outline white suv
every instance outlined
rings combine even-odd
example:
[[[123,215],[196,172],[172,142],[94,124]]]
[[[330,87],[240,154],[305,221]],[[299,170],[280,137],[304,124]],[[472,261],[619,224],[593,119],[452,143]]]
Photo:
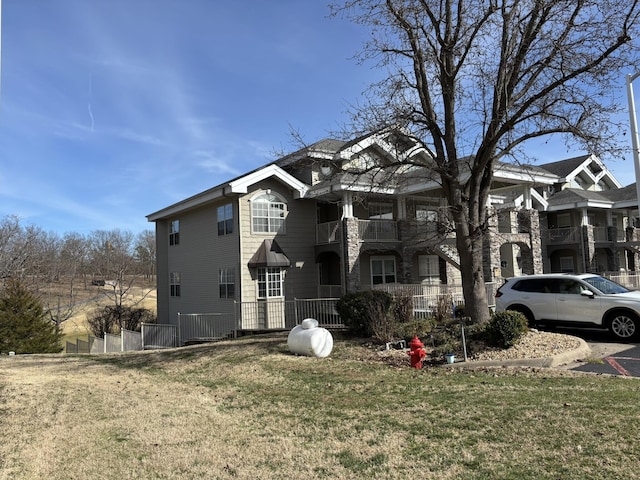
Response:
[[[496,292],[496,311],[512,310],[522,312],[527,318],[531,326],[537,323],[551,323],[582,327],[594,327],[607,328],[616,337],[621,340],[632,340],[640,336],[640,292],[630,290],[608,279],[592,274],[543,274],[509,278]]]

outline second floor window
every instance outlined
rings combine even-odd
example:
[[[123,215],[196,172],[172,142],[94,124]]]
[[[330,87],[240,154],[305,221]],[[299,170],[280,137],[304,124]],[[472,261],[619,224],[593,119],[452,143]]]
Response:
[[[438,212],[432,207],[424,205],[416,205],[416,220],[426,222],[437,222],[438,218]]]
[[[251,205],[252,227],[253,233],[284,233],[285,221],[287,206],[280,198],[270,193],[265,193],[253,199]]]
[[[373,203],[369,205],[369,219],[386,219],[393,220],[393,205],[385,203]]]
[[[172,245],[178,245],[179,243],[179,221],[175,220],[170,223],[169,230],[169,244]]]
[[[228,205],[221,206],[217,208],[217,216],[218,236],[222,235],[231,234],[233,231],[233,208],[232,204],[226,204]]]
[[[558,229],[559,228],[567,228],[571,226],[571,217],[569,213],[558,213],[556,219]]]
[[[181,296],[181,284],[180,273],[176,272],[171,272],[169,281],[170,287],[170,297],[177,297]]]

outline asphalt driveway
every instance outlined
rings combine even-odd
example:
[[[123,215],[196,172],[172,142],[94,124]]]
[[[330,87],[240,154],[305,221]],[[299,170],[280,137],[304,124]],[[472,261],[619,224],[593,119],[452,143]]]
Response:
[[[566,368],[577,371],[621,376],[640,377],[640,345],[637,343],[617,343],[608,332],[602,330],[592,329],[564,329],[558,328],[557,331],[580,337],[586,341],[591,350],[591,356],[588,362],[578,362],[567,366]]]
[[[578,371],[623,376],[640,377],[640,346],[634,345],[629,349],[620,351],[609,355],[592,357],[599,359],[598,363],[591,361],[571,369]]]

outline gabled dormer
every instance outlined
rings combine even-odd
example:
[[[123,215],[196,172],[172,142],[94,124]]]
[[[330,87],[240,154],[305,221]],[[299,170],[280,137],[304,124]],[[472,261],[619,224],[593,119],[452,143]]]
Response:
[[[586,191],[606,191],[621,188],[621,185],[598,157],[592,154],[590,154],[541,165],[539,166],[558,176],[559,180],[555,187],[555,191],[560,191],[568,188],[585,190]]]

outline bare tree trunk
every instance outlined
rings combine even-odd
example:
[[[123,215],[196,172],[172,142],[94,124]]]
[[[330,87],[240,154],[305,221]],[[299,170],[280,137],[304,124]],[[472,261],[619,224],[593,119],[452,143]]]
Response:
[[[486,323],[490,317],[483,268],[483,243],[482,236],[478,237],[473,233],[481,230],[472,224],[466,215],[469,211],[469,205],[463,205],[455,214],[456,234],[456,244],[460,260],[460,267],[465,305],[465,314],[470,317],[474,323]]]
[[[464,238],[458,237],[457,243],[460,259],[461,272],[465,305],[465,314],[473,319],[474,323],[484,323],[488,321],[490,317],[483,270],[482,248],[478,248],[477,242],[468,242]]]

